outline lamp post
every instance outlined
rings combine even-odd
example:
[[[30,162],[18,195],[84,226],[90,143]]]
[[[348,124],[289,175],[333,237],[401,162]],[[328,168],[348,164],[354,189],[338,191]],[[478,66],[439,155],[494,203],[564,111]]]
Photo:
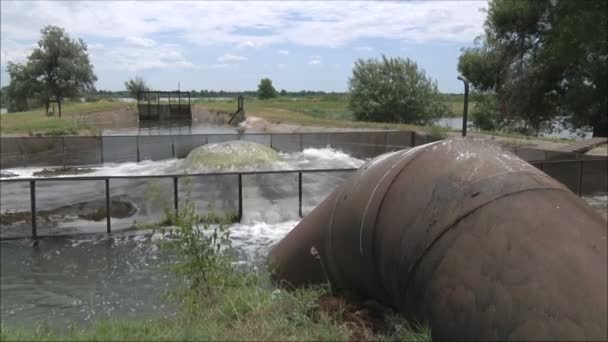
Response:
[[[469,88],[469,82],[465,77],[460,75],[456,78],[464,83],[465,90],[464,95],[463,121],[462,132],[462,137],[466,136],[467,128],[468,110]]]

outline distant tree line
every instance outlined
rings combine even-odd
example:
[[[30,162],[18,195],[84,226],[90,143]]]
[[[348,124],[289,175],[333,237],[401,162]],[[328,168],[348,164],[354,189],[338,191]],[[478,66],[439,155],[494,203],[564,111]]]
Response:
[[[234,98],[239,96],[254,97],[258,97],[258,91],[254,90],[246,91],[236,91],[214,90],[200,89],[202,90],[190,90],[191,97],[218,98],[226,97],[229,98]],[[278,92],[278,96],[297,97],[313,97],[329,95],[340,95],[344,96],[349,93],[343,92],[331,92],[306,90],[294,91],[286,91],[284,89]],[[120,90],[116,91],[104,90],[96,90],[88,92],[83,92],[83,97],[93,97],[101,99],[106,98],[132,97],[132,93],[128,90]],[[176,89],[172,91],[178,91]]]

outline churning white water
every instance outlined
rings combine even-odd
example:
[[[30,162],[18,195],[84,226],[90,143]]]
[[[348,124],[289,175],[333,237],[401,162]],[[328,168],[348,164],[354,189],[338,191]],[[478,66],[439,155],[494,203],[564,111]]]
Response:
[[[172,179],[112,179],[110,192],[113,199],[130,203],[135,207],[135,213],[124,217],[112,217],[113,235],[90,235],[79,237],[61,237],[42,239],[36,249],[26,240],[0,242],[0,313],[3,323],[27,327],[44,322],[56,327],[64,327],[71,323],[82,324],[101,318],[172,316],[177,311],[164,296],[180,282],[166,266],[175,261],[175,255],[157,246],[154,241],[165,237],[154,225],[162,218],[164,209],[173,207]],[[271,246],[282,238],[299,222],[297,174],[243,175],[243,217],[241,222],[230,226],[231,243],[238,262],[262,268]],[[105,219],[97,221],[78,216],[78,211],[87,206],[93,208],[104,203],[105,187],[102,181],[75,182],[71,181],[38,181],[37,186],[38,214],[52,213],[39,220],[39,232],[50,235],[69,233],[105,232]],[[211,204],[217,210],[234,210],[237,206],[237,176],[209,176],[180,181],[180,197],[190,198],[202,212]],[[280,160],[260,167],[265,170],[356,168],[365,162],[332,148],[311,149],[295,153],[280,153]],[[164,160],[109,164],[91,167],[91,172],[80,176],[111,176],[162,175],[180,173],[181,160]],[[303,175],[302,211],[305,216],[352,173],[348,172]],[[0,192],[0,213],[29,211],[29,183],[3,183]],[[2,234],[28,235],[30,223],[16,221],[0,228]],[[33,177],[42,167],[4,169],[2,173],[16,179]],[[592,206],[606,208],[607,196],[599,195],[588,199]],[[261,166],[228,167],[227,171],[250,171]],[[128,230],[143,223],[147,229]],[[206,172],[204,165],[198,172]]]
[[[82,324],[104,317],[172,316],[177,311],[164,296],[179,281],[166,266],[176,257],[155,245],[154,240],[165,238],[153,224],[162,218],[164,208],[173,208],[172,179],[112,179],[110,192],[113,199],[131,203],[137,211],[133,216],[112,218],[113,235],[86,235],[79,237],[62,237],[41,239],[37,248],[32,248],[27,240],[4,241],[0,243],[0,312],[3,322],[26,327],[44,322],[56,327],[64,327],[71,323]],[[243,219],[230,227],[231,242],[238,262],[263,268],[269,249],[299,223],[297,174],[243,175]],[[37,181],[38,235],[56,235],[105,231],[105,219],[97,221],[81,218],[77,212],[84,207],[103,206],[105,191],[103,181]],[[264,166],[229,167],[223,170],[202,167],[196,172],[215,171],[290,170],[358,167],[365,162],[329,147],[293,153],[279,153],[280,160]],[[237,209],[237,176],[209,176],[180,181],[180,196],[192,200],[203,213],[211,203],[217,211]],[[90,167],[90,172],[77,176],[117,176],[181,174],[181,160],[161,160],[108,164]],[[351,173],[303,174],[303,214],[308,213]],[[1,213],[26,212],[29,208],[29,182],[3,183],[0,195]],[[30,223],[16,221],[0,228],[4,237],[29,235]],[[44,177],[33,175],[43,167],[3,169],[2,174],[13,179]],[[146,229],[132,230],[128,228],[147,224]]]

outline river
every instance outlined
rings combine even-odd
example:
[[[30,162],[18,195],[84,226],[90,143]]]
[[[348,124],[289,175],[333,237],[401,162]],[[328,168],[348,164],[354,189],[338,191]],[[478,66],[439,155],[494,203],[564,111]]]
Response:
[[[38,247],[33,248],[27,240],[0,241],[0,314],[4,323],[26,327],[45,322],[59,330],[71,324],[85,325],[99,318],[159,317],[175,315],[176,309],[166,297],[180,280],[167,267],[177,260],[171,253],[157,246],[154,241],[163,236],[155,229],[128,230],[136,220],[138,224],[158,222],[162,217],[163,209],[172,199],[171,185],[156,180],[119,180],[112,186],[111,193],[135,204],[138,213],[123,219],[112,219],[113,234],[109,237],[104,234],[76,237],[57,237],[41,239]],[[238,262],[263,269],[270,246],[279,240],[299,222],[298,205],[297,173],[284,175],[243,176],[243,218],[241,223],[231,225],[230,230],[233,251]],[[103,182],[65,182],[39,182],[37,186],[38,212],[95,201],[103,199]],[[283,160],[268,166],[274,170],[310,168],[350,168],[360,166],[364,161],[334,150],[327,149],[306,149],[302,152],[281,154]],[[237,182],[235,175],[194,180],[191,185],[192,199],[205,212],[212,201],[217,211],[236,208]],[[304,174],[303,179],[303,214],[308,213],[351,173],[343,172],[327,174]],[[103,165],[89,175],[147,175],[173,173],[179,164],[179,160],[166,160]],[[39,219],[39,234],[80,233],[105,232],[105,220],[98,222],[89,221],[65,214],[48,220]],[[29,201],[28,185],[24,183],[3,183],[0,193],[1,212],[27,210]],[[29,234],[29,223],[17,223],[1,226],[0,232],[5,237]],[[42,168],[3,169],[20,177],[30,177]],[[183,197],[188,190],[186,183],[181,183]]]
[[[83,326],[102,318],[146,318],[175,316],[177,309],[167,297],[183,280],[176,277],[168,267],[177,261],[176,256],[155,243],[164,236],[153,225],[163,217],[163,208],[172,206],[172,181],[123,179],[112,183],[111,195],[133,203],[138,211],[130,217],[112,219],[113,235],[105,235],[105,220],[96,221],[84,220],[67,211],[39,222],[39,235],[97,232],[101,234],[73,237],[56,237],[41,239],[37,247],[32,247],[29,240],[0,241],[0,316],[4,324],[28,328],[44,322],[55,329],[64,329],[70,325]],[[232,247],[238,263],[263,270],[268,251],[299,222],[298,207],[297,174],[278,175],[243,176],[243,220],[230,226]],[[55,181],[37,183],[38,212],[60,208],[75,208],[82,204],[104,200],[104,182],[94,181],[82,183]],[[180,183],[180,196],[189,196],[203,212],[207,210],[212,201],[217,211],[236,209],[237,189],[237,176],[220,176]],[[358,168],[364,161],[328,148],[281,154],[282,160],[266,167],[272,170],[311,168]],[[351,173],[303,174],[303,214],[307,214]],[[179,166],[179,160],[112,164],[96,167],[90,175],[153,175],[174,173]],[[0,192],[0,211],[27,211],[29,207],[29,189],[27,183],[3,183]],[[30,226],[26,221],[0,226],[0,233],[4,237],[29,235]],[[599,194],[585,199],[596,209],[606,211],[607,195]],[[3,169],[18,178],[31,177],[42,168]],[[135,230],[128,229],[135,224],[149,223],[148,229]]]

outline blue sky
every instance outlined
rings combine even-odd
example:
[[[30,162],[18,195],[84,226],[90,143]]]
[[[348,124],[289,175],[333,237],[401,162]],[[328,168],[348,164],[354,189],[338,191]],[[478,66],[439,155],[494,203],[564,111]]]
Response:
[[[71,36],[81,38],[87,42],[97,78],[96,89],[122,90],[124,81],[135,76],[141,76],[156,90],[176,89],[178,80],[183,89],[254,90],[261,77],[271,77],[276,88],[290,91],[307,90],[345,91],[354,61],[358,58],[380,57],[380,55],[410,57],[426,70],[427,74],[436,79],[442,92],[462,92],[462,84],[456,80],[456,67],[461,48],[471,46],[475,37],[482,33],[485,13],[479,9],[488,8],[485,1],[362,2],[173,2],[128,2],[96,1],[92,2],[28,1],[13,1],[1,0],[0,50],[1,84],[6,86],[9,81],[5,68],[8,61],[23,62],[39,38],[39,28],[49,24],[64,27]]]

